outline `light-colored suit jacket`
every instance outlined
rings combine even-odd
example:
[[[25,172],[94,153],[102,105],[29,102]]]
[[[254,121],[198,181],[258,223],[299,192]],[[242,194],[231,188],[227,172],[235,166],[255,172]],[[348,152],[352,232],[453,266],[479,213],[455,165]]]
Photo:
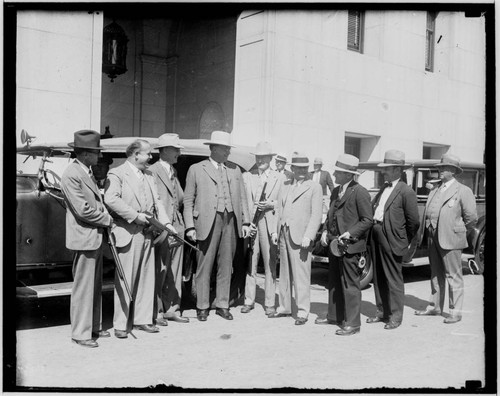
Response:
[[[139,180],[130,167],[126,162],[125,163],[109,171],[107,177],[104,199],[106,205],[115,220],[114,226],[112,231],[115,238],[117,247],[126,247],[130,242],[133,235],[143,230],[144,226],[139,225],[134,222],[141,210],[139,184]],[[152,192],[155,215],[160,222],[165,224],[170,222],[157,191],[156,183],[151,173],[147,169],[144,173],[146,180]]]
[[[321,186],[317,183],[311,180],[304,180],[300,186],[295,187],[296,180],[286,180],[282,186],[278,195],[278,214],[279,218],[277,232],[279,237],[281,226],[285,220],[282,215],[286,202],[291,199],[292,209],[292,214],[288,224],[292,241],[297,245],[301,244],[303,237],[306,237],[313,241],[321,224],[322,216],[323,195]]]
[[[439,214],[437,229],[439,244],[443,249],[450,250],[467,248],[468,244],[466,234],[467,230],[473,227],[477,220],[476,202],[472,190],[468,187],[455,180],[443,193],[442,205],[440,209]],[[433,189],[429,195],[423,217],[424,225],[428,207],[437,189]]]
[[[270,170],[265,191],[266,200],[269,200],[274,206],[274,210],[269,210],[264,213],[264,217],[269,235],[276,231],[277,223],[277,198],[281,187],[286,179],[285,175],[274,170]],[[248,211],[253,222],[257,206],[255,203],[259,201],[262,193],[263,185],[258,170],[243,173],[243,178],[247,197]]]
[[[158,161],[148,168],[155,178],[158,191],[161,200],[168,216],[180,236],[183,236],[184,232],[184,221],[181,213],[181,209],[183,202],[184,193],[177,176],[172,181],[169,177],[165,168],[161,165],[160,161]],[[176,194],[177,199],[174,198]]]
[[[102,197],[96,184],[84,170],[80,164],[74,162],[67,167],[62,176],[61,181],[61,187],[65,200],[67,208],[66,213],[66,248],[73,250],[96,250],[101,246],[102,242],[103,227],[108,227],[112,220],[102,201]]]
[[[184,217],[185,225],[187,230],[194,228],[196,231],[197,239],[201,241],[205,240],[209,234],[216,216],[217,200],[217,178],[216,169],[208,159],[192,165],[189,169],[186,180],[184,199]],[[237,166],[234,168],[227,168],[227,172],[232,203],[233,208],[237,223],[238,235],[242,238],[242,228],[243,224],[250,223],[247,200],[241,172]]]

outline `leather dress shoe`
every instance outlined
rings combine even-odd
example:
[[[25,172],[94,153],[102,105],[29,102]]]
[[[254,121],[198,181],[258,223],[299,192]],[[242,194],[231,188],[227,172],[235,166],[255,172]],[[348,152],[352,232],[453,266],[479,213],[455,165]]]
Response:
[[[187,323],[189,322],[189,318],[180,316],[181,315],[172,315],[165,318],[169,321],[172,321],[180,323]]]
[[[128,331],[122,330],[116,330],[115,328],[114,333],[115,337],[123,339],[128,337],[127,332]]]
[[[335,332],[336,335],[344,336],[348,336],[356,334],[360,332],[360,327],[346,326],[340,329]]]
[[[241,309],[241,313],[248,313],[252,310],[254,309],[254,304],[249,305],[245,304]]]
[[[375,317],[371,317],[367,318],[366,323],[371,324],[380,322],[384,322],[388,321],[384,318],[382,318],[377,316],[373,316]]]
[[[216,308],[216,314],[220,316],[224,319],[229,320],[233,320],[233,317],[228,308]]]
[[[283,313],[275,312],[273,313],[268,315],[268,318],[278,318],[287,317],[291,317],[291,313]]]
[[[314,323],[316,324],[323,325],[338,325],[340,324],[336,321],[331,320],[327,318],[316,318]]]
[[[209,309],[197,309],[197,319],[200,321],[206,321],[209,313],[208,310]]]
[[[441,311],[440,310],[432,309],[427,309],[423,310],[416,310],[414,313],[415,315],[420,316],[437,316],[441,315]]]
[[[72,339],[72,342],[84,347],[94,348],[99,346],[97,342],[96,341],[92,339],[84,340],[80,340]]]
[[[388,330],[392,330],[397,328],[399,327],[401,323],[396,322],[391,320],[384,326],[384,329]]]
[[[449,316],[445,318],[443,322],[447,324],[451,324],[456,323],[460,321],[461,321],[462,317],[457,315],[458,316]]]
[[[134,329],[139,330],[141,330],[150,333],[157,333],[159,332],[159,328],[152,324],[146,324],[142,325],[133,325]]]
[[[295,321],[295,325],[304,325],[307,321],[309,319],[305,318],[298,317]]]
[[[276,311],[277,310],[273,307],[265,307],[265,315],[268,316],[275,313]]]
[[[161,326],[168,326],[168,322],[167,319],[161,318],[157,318],[155,322],[156,322],[156,325]]]
[[[92,336],[98,338],[106,338],[111,336],[109,332],[105,330],[101,330],[97,332],[92,332]]]

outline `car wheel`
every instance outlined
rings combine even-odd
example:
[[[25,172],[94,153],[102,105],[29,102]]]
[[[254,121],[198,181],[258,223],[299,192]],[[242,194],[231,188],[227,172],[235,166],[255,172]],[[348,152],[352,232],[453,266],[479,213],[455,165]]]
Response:
[[[471,272],[475,274],[483,274],[484,270],[484,254],[485,234],[485,230],[483,229],[480,234],[477,241],[475,252],[474,264],[468,263],[471,268]]]
[[[367,288],[370,282],[372,281],[373,277],[373,265],[368,249],[366,252],[362,253],[362,258],[364,258],[364,264],[360,269],[358,265],[358,270],[360,277],[360,283],[361,289],[363,289]]]

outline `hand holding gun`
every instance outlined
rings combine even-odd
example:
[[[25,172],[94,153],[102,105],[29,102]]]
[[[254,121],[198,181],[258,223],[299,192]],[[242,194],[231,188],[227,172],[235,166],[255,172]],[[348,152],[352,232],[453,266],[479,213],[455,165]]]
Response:
[[[155,218],[154,218],[152,214],[150,213],[145,212],[146,215],[149,222],[152,226],[160,231],[165,231],[169,234],[168,235],[172,237],[178,241],[187,245],[199,252],[200,250],[194,245],[184,239],[177,234],[174,228],[174,232],[169,226],[163,224]]]
[[[247,272],[250,276],[252,272],[252,264],[253,246],[256,235],[257,229],[257,224],[263,211],[261,208],[261,205],[258,205],[255,212],[252,222],[250,225],[251,231],[249,239],[248,237],[247,256]],[[259,203],[266,201],[265,189],[266,191],[267,182],[265,182],[259,199]]]

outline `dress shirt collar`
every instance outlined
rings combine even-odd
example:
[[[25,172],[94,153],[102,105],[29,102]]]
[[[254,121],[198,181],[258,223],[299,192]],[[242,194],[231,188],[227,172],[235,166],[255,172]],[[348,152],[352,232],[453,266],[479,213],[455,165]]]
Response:
[[[136,167],[129,162],[131,161],[126,161],[137,177],[139,179],[141,179],[144,174],[143,172]]]
[[[173,173],[173,169],[172,165],[168,163],[168,162],[161,159],[159,161],[160,163],[167,171],[168,176],[171,177]]]
[[[77,158],[76,161],[84,170],[87,174],[92,175],[92,171],[91,168],[88,167],[79,160]]]
[[[219,163],[215,161],[212,157],[209,157],[209,160],[215,168],[215,169],[219,169],[218,168]],[[225,163],[220,163],[224,169],[225,168],[227,167],[223,164]]]
[[[443,183],[441,186],[442,191],[446,190],[448,188],[454,183],[456,179],[454,178],[452,178],[452,179],[448,181]]]
[[[259,169],[258,172],[259,176],[262,176],[263,173],[266,177],[269,177],[270,172],[270,168],[267,168],[266,170],[262,172]]]

